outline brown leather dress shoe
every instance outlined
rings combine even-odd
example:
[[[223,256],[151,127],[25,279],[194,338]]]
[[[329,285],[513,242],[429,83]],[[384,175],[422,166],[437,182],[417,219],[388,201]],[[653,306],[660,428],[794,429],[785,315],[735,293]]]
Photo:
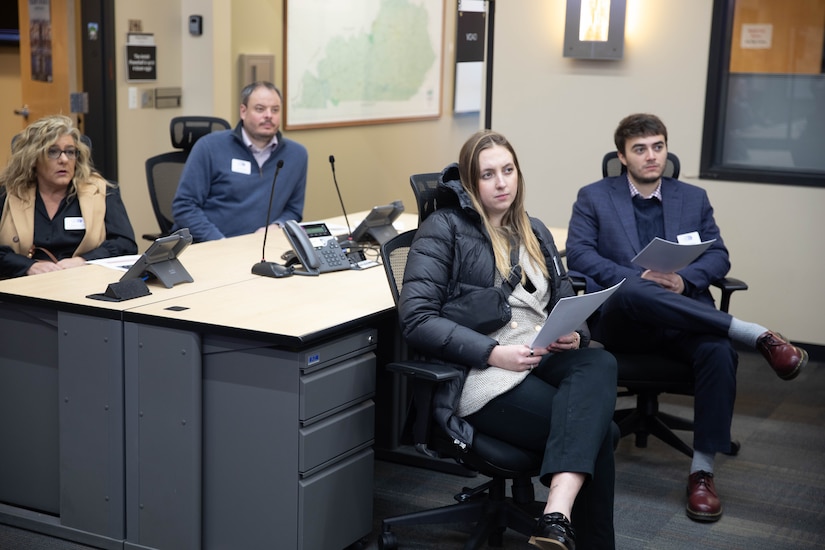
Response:
[[[696,521],[707,522],[714,522],[719,520],[722,514],[722,506],[716,492],[712,473],[704,471],[698,471],[690,474],[687,489],[687,499],[686,512],[688,517]]]
[[[808,355],[805,350],[791,344],[779,334],[772,331],[767,331],[758,338],[756,348],[762,354],[779,377],[784,380],[791,380],[797,376],[801,370],[808,362]]]

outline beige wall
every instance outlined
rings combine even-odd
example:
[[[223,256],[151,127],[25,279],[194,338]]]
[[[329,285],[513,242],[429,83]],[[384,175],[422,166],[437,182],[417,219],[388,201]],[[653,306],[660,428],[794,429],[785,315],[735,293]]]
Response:
[[[732,314],[768,326],[797,341],[825,344],[825,294],[820,289],[825,274],[821,238],[825,233],[825,189],[698,179],[711,16],[712,0],[627,0],[626,41],[623,61],[611,62],[573,60],[561,57],[565,6],[564,0],[514,0],[497,2],[493,126],[513,140],[527,181],[530,211],[552,225],[566,225],[578,187],[600,178],[601,155],[614,148],[611,137],[619,120],[628,113],[643,111],[657,113],[668,125],[670,149],[682,160],[682,179],[707,189],[732,260],[731,275],[747,280],[750,289],[733,297]]]

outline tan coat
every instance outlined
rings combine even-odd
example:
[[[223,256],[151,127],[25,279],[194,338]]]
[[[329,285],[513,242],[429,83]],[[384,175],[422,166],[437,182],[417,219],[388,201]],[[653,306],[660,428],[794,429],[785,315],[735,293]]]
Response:
[[[34,213],[36,185],[28,189],[26,198],[22,199],[13,194],[7,195],[0,222],[0,245],[10,246],[16,254],[27,255],[33,245],[34,231]],[[78,186],[77,196],[85,226],[85,234],[77,249],[73,252],[73,258],[100,247],[106,237],[105,219],[107,181],[98,175],[93,175],[88,184]]]

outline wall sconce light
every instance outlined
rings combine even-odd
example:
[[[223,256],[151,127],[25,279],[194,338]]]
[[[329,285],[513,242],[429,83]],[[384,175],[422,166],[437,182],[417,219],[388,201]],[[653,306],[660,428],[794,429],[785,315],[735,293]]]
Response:
[[[612,60],[621,59],[623,55],[626,0],[567,0],[563,57],[586,59],[593,59]]]

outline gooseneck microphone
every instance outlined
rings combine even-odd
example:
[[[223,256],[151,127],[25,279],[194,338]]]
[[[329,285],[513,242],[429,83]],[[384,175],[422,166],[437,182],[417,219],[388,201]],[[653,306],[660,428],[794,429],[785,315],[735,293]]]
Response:
[[[347,241],[351,241],[351,227],[348,220],[346,208],[345,208],[339,186],[337,180],[335,170],[335,160],[334,155],[330,155],[329,160],[331,167],[333,178],[334,185],[338,195],[339,200],[343,213],[345,221],[347,228]]]
[[[265,259],[265,249],[268,233],[268,228],[270,224],[270,219],[276,181],[279,173],[285,162],[281,159],[277,163],[275,172],[272,183],[265,225],[262,248],[262,258],[261,262],[254,264],[251,271],[253,274],[270,277],[283,277],[292,275],[292,268],[273,262],[267,262]]]

